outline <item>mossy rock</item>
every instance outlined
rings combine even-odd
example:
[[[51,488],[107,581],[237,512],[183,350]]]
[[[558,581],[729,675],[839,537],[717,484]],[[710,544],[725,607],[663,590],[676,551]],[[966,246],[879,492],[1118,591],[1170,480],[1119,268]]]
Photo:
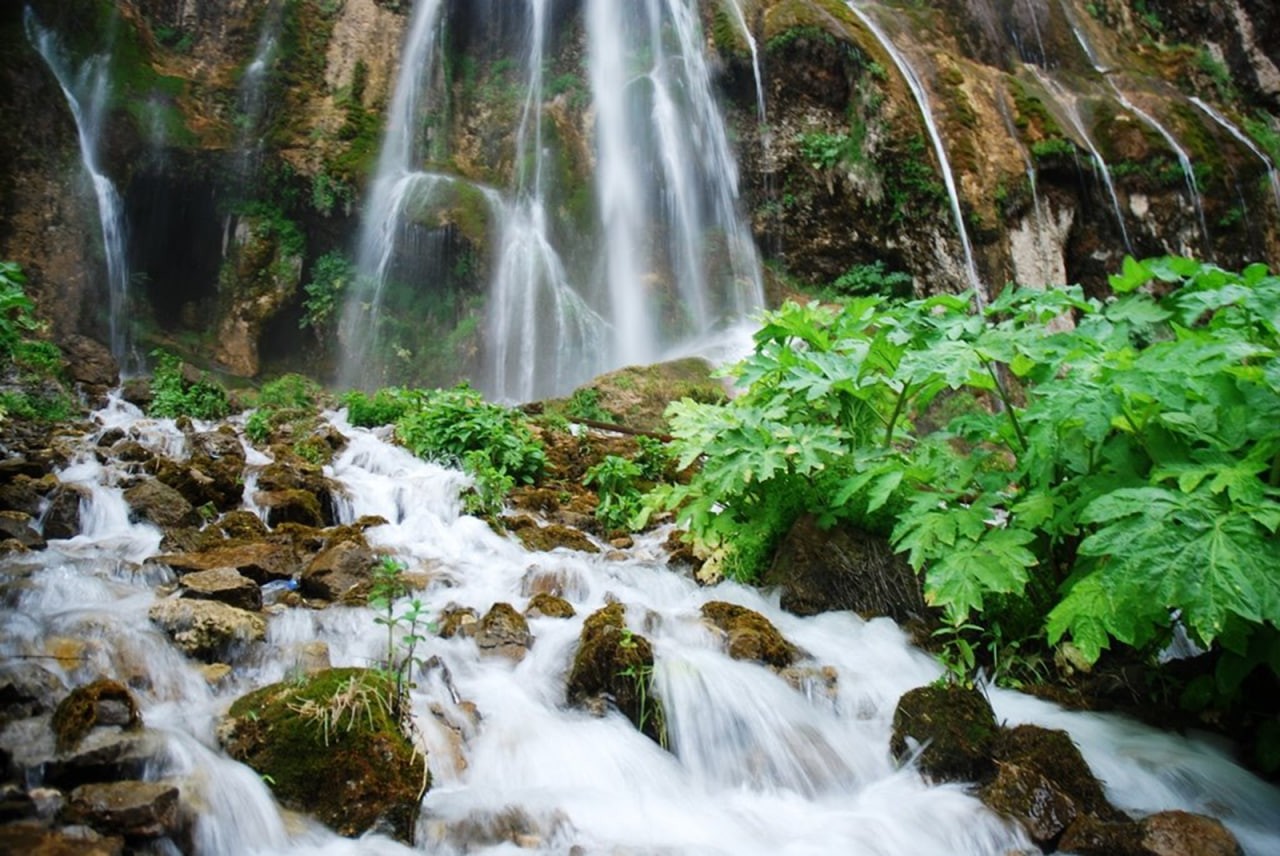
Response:
[[[540,617],[563,618],[572,618],[576,613],[572,605],[563,598],[547,592],[538,592],[530,599],[525,611],[526,616],[532,618]]]
[[[1078,806],[1081,814],[1093,814],[1108,820],[1122,819],[1122,815],[1110,805],[1099,782],[1067,732],[1025,724],[1001,731],[993,746],[993,757],[998,763],[1033,770],[1042,775]]]
[[[59,703],[52,716],[52,724],[59,753],[74,750],[96,725],[113,725],[132,730],[141,727],[141,719],[136,702],[126,687],[117,681],[101,679],[75,689]]]
[[[395,687],[393,678],[374,670],[347,668],[324,670],[300,682],[288,681],[267,686],[238,699],[231,707],[221,738],[229,754],[261,774],[283,806],[310,814],[344,836],[355,836],[374,829],[411,843],[419,800],[429,782],[424,757],[404,734],[394,711]]]
[[[585,620],[567,686],[569,703],[600,711],[609,701],[643,733],[662,745],[666,743],[665,720],[661,702],[654,697],[652,676],[654,660],[652,648],[647,639],[628,630],[625,623],[625,607],[615,602],[599,610]]]
[[[672,402],[687,398],[698,402],[718,404],[727,401],[727,392],[720,381],[711,377],[712,367],[704,359],[691,357],[652,365],[627,367],[602,375],[575,391],[575,395],[582,395],[582,390],[592,391],[594,399],[600,410],[622,426],[641,431],[663,433],[667,432],[666,409]]]
[[[985,779],[993,771],[992,752],[999,730],[993,711],[986,697],[979,690],[956,685],[931,685],[910,690],[899,700],[894,716],[890,748],[895,758],[904,759],[913,749],[907,738],[923,748],[920,752],[918,763],[920,771],[935,782],[973,782]]]
[[[515,534],[527,550],[538,552],[547,552],[560,548],[589,553],[598,553],[599,549],[584,533],[575,528],[555,523],[543,527],[535,524],[514,527]]]
[[[754,661],[781,669],[792,665],[800,656],[799,649],[786,640],[771,622],[758,612],[727,602],[713,601],[702,605],[701,612],[703,617],[726,634],[727,653],[734,659]]]

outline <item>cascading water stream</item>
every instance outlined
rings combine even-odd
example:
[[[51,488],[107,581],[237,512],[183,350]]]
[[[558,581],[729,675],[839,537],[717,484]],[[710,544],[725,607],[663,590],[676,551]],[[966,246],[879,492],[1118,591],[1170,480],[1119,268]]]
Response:
[[[451,604],[484,611],[500,601],[522,608],[540,579],[552,578],[578,614],[571,618],[530,617],[534,642],[520,662],[485,654],[470,638],[429,636],[418,653],[439,665],[417,671],[411,709],[428,749],[434,785],[423,800],[414,851],[379,836],[343,840],[310,822],[286,821],[260,777],[216,750],[216,722],[232,700],[257,687],[289,678],[303,645],[324,643],[334,666],[366,666],[385,648],[385,631],[366,607],[282,608],[269,611],[267,641],[235,658],[231,677],[213,687],[146,617],[173,577],[166,565],[137,563],[159,550],[160,531],[130,521],[120,490],[128,464],[101,463],[96,433],[61,477],[91,494],[87,531],[38,553],[0,557],[0,656],[38,655],[51,637],[82,639],[85,655],[74,667],[48,666],[71,686],[102,677],[130,679],[142,709],[146,778],[176,784],[193,811],[195,854],[460,854],[523,852],[545,854],[622,852],[806,856],[844,852],[899,856],[936,853],[976,856],[1035,851],[1025,836],[959,786],[930,786],[912,765],[896,766],[887,752],[893,709],[903,691],[935,681],[941,669],[886,618],[866,621],[849,612],[797,618],[754,589],[726,583],[709,589],[666,566],[657,531],[622,553],[530,552],[459,510],[466,475],[419,459],[334,414],[330,421],[350,441],[325,472],[342,488],[341,523],[376,514],[388,522],[365,531],[372,547],[426,573],[431,582],[415,595],[432,616]],[[1119,806],[1141,812],[1172,808],[1211,813],[1231,809],[1225,819],[1252,856],[1276,851],[1280,792],[1250,776],[1210,746],[1105,715],[1070,713],[1018,693],[991,689],[998,716],[1009,724],[1032,722],[1069,730]],[[671,751],[662,749],[615,712],[599,718],[564,705],[565,679],[585,617],[613,600],[626,604],[628,624],[654,644],[654,691],[664,708]],[[806,655],[789,679],[762,665],[729,659],[722,639],[701,619],[700,607],[712,599],[732,602],[759,612]],[[179,456],[184,436],[171,421],[150,421],[116,401],[98,417],[103,431],[118,429],[155,452]],[[11,743],[41,723],[0,728],[17,764],[29,756]],[[441,722],[466,722],[451,739]]]
[[[94,187],[107,280],[107,306],[110,348],[122,370],[127,371],[134,367],[130,361],[131,339],[127,316],[130,276],[126,254],[126,223],[122,200],[114,185],[98,165],[99,141],[110,95],[110,54],[99,55],[85,61],[76,69],[55,34],[42,27],[31,8],[24,9],[24,24],[28,38],[57,80],[75,121],[82,164]]]
[[[1066,120],[1089,152],[1110,199],[1114,215],[1118,224],[1126,251],[1132,254],[1133,248],[1127,229],[1118,195],[1108,166],[1088,132],[1080,116],[1075,97],[1055,81],[1044,74],[1038,67],[1028,66],[1030,72],[1061,107]]]
[[[1269,181],[1276,203],[1277,211],[1280,211],[1280,178],[1275,165],[1272,161],[1250,137],[1218,110],[1198,97],[1192,96],[1190,101],[1236,139],[1250,150],[1266,167]]]
[[[1108,80],[1117,99],[1126,109],[1159,134],[1174,152],[1182,171],[1190,199],[1197,218],[1206,252],[1211,253],[1212,245],[1194,169],[1189,156],[1170,131],[1153,116],[1132,102],[1109,75]]]
[[[964,262],[964,271],[969,287],[973,289],[977,306],[982,310],[990,298],[977,270],[971,243],[965,223],[956,182],[941,134],[934,117],[928,97],[920,78],[906,57],[893,43],[869,12],[856,0],[846,0],[846,5],[868,29],[889,55],[908,86],[919,109],[938,161],[950,203],[953,218],[962,247]]]

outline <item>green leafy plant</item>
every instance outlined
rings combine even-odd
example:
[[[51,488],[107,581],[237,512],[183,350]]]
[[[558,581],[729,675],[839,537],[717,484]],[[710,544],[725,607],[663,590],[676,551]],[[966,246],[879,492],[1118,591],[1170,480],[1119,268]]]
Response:
[[[312,266],[310,279],[304,286],[303,314],[299,321],[300,328],[310,328],[319,335],[326,331],[333,321],[344,294],[356,278],[356,266],[342,252],[334,250],[318,258]]]
[[[584,485],[594,487],[598,496],[598,504],[595,511],[595,518],[609,530],[630,529],[641,509],[643,496],[637,482],[643,474],[643,469],[639,464],[627,458],[615,455],[608,455],[598,464],[588,469],[583,478]]]
[[[419,599],[411,599],[404,611],[396,613],[397,603],[409,594],[409,588],[404,578],[405,565],[391,556],[383,556],[373,569],[368,605],[376,612],[375,623],[386,628],[387,634],[384,667],[394,678],[395,697],[392,703],[392,713],[402,720],[408,715],[409,674],[419,662],[415,655],[418,647],[424,640],[430,624],[425,615],[425,607]]]
[[[374,427],[393,424],[410,410],[419,396],[418,393],[401,388],[382,388],[370,395],[358,390],[346,393],[340,398],[341,404],[347,408],[350,424],[360,427]]]
[[[184,378],[181,358],[158,348],[150,353],[154,365],[151,381],[152,401],[148,408],[148,413],[153,416],[165,418],[188,417],[207,420],[223,418],[230,412],[230,404],[225,389],[206,374],[192,383]]]
[[[614,416],[600,405],[600,394],[598,389],[590,387],[583,387],[574,391],[570,397],[565,407],[565,414],[571,419],[611,423],[617,422]]]
[[[914,281],[910,274],[900,271],[886,271],[884,262],[880,259],[870,263],[855,265],[839,276],[828,286],[819,292],[824,298],[839,300],[855,296],[876,295],[902,297],[910,297],[914,287]]]
[[[1258,264],[1236,273],[1191,260],[1170,258],[1140,262],[1127,258],[1107,301],[1086,298],[1078,288],[1042,290],[1009,288],[978,315],[965,296],[942,295],[912,302],[854,299],[843,310],[791,304],[767,315],[753,354],[730,371],[745,392],[725,407],[678,403],[669,410],[681,466],[703,465],[688,485],[661,487],[647,503],[672,508],[702,548],[732,571],[750,575],[769,554],[759,547],[805,512],[826,523],[843,519],[886,532],[924,578],[927,597],[953,629],[980,623],[990,635],[1005,625],[1009,609],[1027,616],[1051,644],[1068,639],[1089,663],[1115,642],[1154,654],[1179,626],[1201,645],[1280,673],[1280,656],[1259,659],[1253,645],[1280,624],[1280,580],[1266,569],[1280,565],[1280,341],[1280,279]],[[953,396],[965,396],[980,405],[938,421]],[[1045,325],[1067,315],[1074,323]]]

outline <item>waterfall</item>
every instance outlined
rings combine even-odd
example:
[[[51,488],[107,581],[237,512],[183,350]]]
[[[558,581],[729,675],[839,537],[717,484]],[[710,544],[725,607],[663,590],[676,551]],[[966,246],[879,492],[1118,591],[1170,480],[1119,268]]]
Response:
[[[543,71],[549,0],[530,0],[526,91],[516,141],[516,174],[513,201],[502,209],[498,232],[500,236],[496,267],[491,288],[490,346],[493,350],[493,390],[503,399],[521,401],[567,389],[584,378],[583,369],[598,365],[609,326],[575,291],[551,238],[546,207],[547,161],[543,130]]]
[[[417,190],[431,191],[441,178],[416,171],[415,166],[421,155],[417,142],[417,118],[437,67],[436,55],[440,36],[443,0],[420,0],[415,4],[401,58],[393,95],[387,111],[386,126],[361,223],[356,263],[360,278],[346,299],[340,333],[347,350],[341,378],[346,386],[360,385],[374,372],[378,351],[378,321],[388,269],[395,247],[405,203]]]
[[[86,60],[76,69],[55,34],[41,26],[31,8],[24,9],[24,23],[28,39],[56,78],[74,118],[83,167],[91,179],[96,198],[107,277],[107,305],[110,348],[122,370],[128,370],[131,344],[127,318],[130,276],[126,255],[126,225],[122,200],[113,183],[104,173],[98,164],[100,136],[110,96],[110,55],[105,53]]]
[[[854,0],[846,0],[847,6],[867,28],[887,52],[910,89],[920,111],[937,158],[948,195],[953,217],[964,255],[965,274],[969,285],[973,290],[978,308],[984,308],[988,300],[986,288],[978,273],[969,236],[965,224],[956,182],[941,135],[934,118],[927,94],[919,77],[905,56],[892,42],[884,31],[864,8]]]
[[[1275,199],[1278,213],[1280,211],[1280,178],[1275,165],[1272,161],[1251,138],[1219,111],[1196,96],[1192,96],[1189,100],[1253,153],[1266,166],[1269,182]]]
[[[1170,131],[1161,124],[1156,118],[1133,103],[1120,89],[1109,76],[1108,81],[1119,102],[1128,110],[1160,135],[1174,152],[1183,173],[1189,196],[1199,224],[1206,252],[1211,254],[1212,246],[1197,181],[1189,156]]]
[[[603,250],[609,318],[615,323],[614,365],[651,361],[667,350],[763,306],[763,287],[752,235],[738,213],[737,169],[711,88],[696,4],[690,0],[649,0],[625,4],[604,0],[590,0],[586,11],[591,84],[595,108],[598,157],[596,189],[605,240]],[[673,323],[662,316],[680,315]]]
[[[1108,166],[1089,134],[1079,113],[1075,98],[1055,81],[1048,77],[1037,67],[1029,66],[1031,73],[1044,88],[1048,94],[1052,95],[1061,106],[1065,117],[1079,139],[1088,150],[1110,199],[1114,215],[1120,230],[1126,251],[1132,254],[1133,248],[1127,230],[1118,195]]]
[[[249,190],[257,169],[262,147],[263,119],[266,112],[266,87],[279,53],[278,42],[284,18],[284,0],[271,0],[263,14],[254,54],[241,79],[237,92],[236,178],[242,190]]]
[[[751,233],[738,211],[737,169],[714,95],[695,1],[651,0],[633,5],[591,1],[586,10],[588,77],[594,105],[596,161],[592,182],[600,215],[598,250],[591,234],[566,234],[549,202],[561,188],[549,161],[543,76],[552,49],[549,0],[525,0],[524,77],[510,186],[472,189],[485,195],[491,229],[485,372],[477,384],[495,399],[520,400],[562,392],[598,372],[624,364],[659,360],[742,318],[763,305],[763,283]],[[343,380],[356,384],[378,375],[378,317],[407,207],[427,205],[433,188],[463,179],[418,171],[424,152],[413,134],[429,104],[443,17],[441,0],[419,0],[415,7],[387,119],[387,128],[362,221],[357,267],[366,283],[347,298],[343,326],[350,353]],[[596,264],[567,265],[563,259],[593,257]]]

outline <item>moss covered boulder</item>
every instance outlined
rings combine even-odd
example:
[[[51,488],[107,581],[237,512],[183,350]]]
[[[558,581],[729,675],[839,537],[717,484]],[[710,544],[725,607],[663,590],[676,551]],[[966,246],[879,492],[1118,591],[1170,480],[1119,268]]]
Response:
[[[613,421],[625,427],[641,431],[666,433],[667,425],[664,413],[670,403],[686,398],[705,403],[721,403],[727,400],[727,393],[721,382],[711,377],[712,367],[704,359],[692,357],[646,366],[630,366],[599,376],[576,391],[568,402],[569,416],[588,414],[574,412],[585,401],[602,421]]]
[[[983,780],[992,772],[992,753],[999,730],[993,711],[986,697],[978,690],[957,685],[931,685],[912,689],[902,696],[895,711],[890,749],[896,758],[903,759],[919,748],[918,766],[921,772],[935,782],[971,782]]]
[[[132,695],[124,685],[116,681],[101,679],[73,690],[57,706],[51,719],[58,751],[65,752],[75,749],[89,732],[98,726],[116,726],[130,730],[139,729],[142,723],[137,704]]]
[[[570,703],[601,712],[610,704],[626,716],[640,731],[661,744],[665,744],[665,721],[660,701],[654,696],[652,679],[654,659],[652,648],[647,639],[629,630],[625,622],[625,607],[615,602],[593,613],[584,623],[567,685],[567,695]]]
[[[284,806],[312,815],[344,836],[356,836],[373,829],[411,842],[419,800],[429,783],[424,757],[402,731],[394,704],[395,685],[389,677],[374,670],[348,668],[325,670],[301,682],[289,681],[266,686],[235,701],[219,734],[229,754],[259,772]]]
[[[727,652],[734,659],[754,661],[781,669],[791,666],[800,656],[799,649],[786,640],[771,622],[758,612],[727,602],[713,601],[702,605],[701,612],[703,618],[724,633]]]

